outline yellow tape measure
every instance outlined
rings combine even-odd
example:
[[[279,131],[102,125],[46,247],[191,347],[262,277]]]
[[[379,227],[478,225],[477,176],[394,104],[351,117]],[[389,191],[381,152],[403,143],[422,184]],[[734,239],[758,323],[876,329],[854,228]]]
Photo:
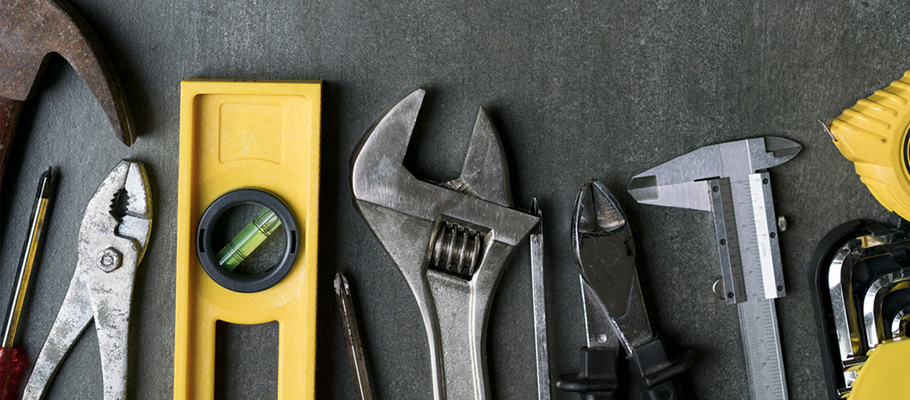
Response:
[[[854,163],[856,171],[875,198],[889,210],[896,213],[906,220],[910,220],[910,134],[910,70],[898,80],[860,101],[827,125],[837,147],[846,158]],[[910,353],[910,341],[905,339],[900,341],[888,341],[869,351],[869,359],[858,369],[852,392],[844,397],[853,400],[906,399],[910,390],[910,373],[905,365]]]
[[[895,212],[903,218],[910,221],[910,155],[908,145],[908,127],[910,127],[910,70],[904,76],[887,87],[858,102],[829,124],[829,130],[837,147],[844,156],[855,164],[856,172],[877,200],[889,210]]]
[[[174,399],[210,399],[214,397],[216,323],[256,324],[278,321],[278,399],[313,399],[315,386],[316,295],[320,133],[321,83],[298,81],[236,81],[188,79],[181,84],[180,158],[178,208],[174,391]],[[263,272],[246,275],[223,269],[214,258],[219,249],[213,247],[210,239],[215,220],[231,206],[248,202],[259,203],[275,213],[286,232],[285,254],[280,262]]]
[[[869,352],[869,359],[857,370],[858,374],[851,393],[846,398],[853,400],[903,400],[910,397],[910,375],[907,371],[907,361],[910,357],[910,340],[903,338],[899,341],[886,341]]]

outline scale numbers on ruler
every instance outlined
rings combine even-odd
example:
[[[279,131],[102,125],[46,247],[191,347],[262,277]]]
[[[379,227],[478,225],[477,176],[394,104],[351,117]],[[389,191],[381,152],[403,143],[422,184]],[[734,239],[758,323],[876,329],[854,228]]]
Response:
[[[752,399],[783,399],[787,397],[776,312],[774,302],[765,298],[761,253],[756,226],[754,205],[750,180],[731,181],[731,187],[737,231],[740,239],[740,254],[743,265],[743,280],[745,284],[747,300],[738,304],[741,331],[752,393]]]

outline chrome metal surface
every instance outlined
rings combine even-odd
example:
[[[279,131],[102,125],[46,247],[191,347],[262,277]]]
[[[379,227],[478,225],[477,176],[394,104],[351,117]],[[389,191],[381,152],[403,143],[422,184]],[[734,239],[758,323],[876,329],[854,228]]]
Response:
[[[395,263],[411,289],[421,313],[429,345],[430,368],[433,379],[433,395],[435,399],[483,399],[489,397],[488,375],[485,363],[485,327],[495,288],[507,262],[515,248],[539,221],[537,217],[513,209],[502,145],[490,119],[482,109],[478,113],[461,176],[457,179],[441,184],[419,180],[404,167],[403,162],[424,94],[424,90],[417,90],[403,99],[378,120],[367,132],[353,153],[351,179],[355,206]],[[478,263],[470,277],[429,268],[432,246],[443,223],[455,224],[484,234]]]
[[[634,242],[624,215],[618,203],[606,186],[595,179],[582,187],[576,199],[573,221],[573,245],[577,262],[583,279],[591,289],[592,294],[596,295],[605,311],[616,328],[616,333],[627,354],[633,354],[633,349],[654,339],[643,300],[636,268]]]
[[[717,278],[712,285],[712,290],[718,300],[726,300],[727,297],[723,278]]]
[[[585,316],[586,344],[587,348],[618,348],[620,345],[620,340],[613,324],[597,296],[581,275],[579,275],[579,280],[583,302],[582,302]]]
[[[833,258],[828,268],[828,287],[841,361],[848,362],[854,358],[861,350],[860,346],[861,336],[859,322],[855,311],[854,296],[852,284],[853,276],[853,268],[856,262],[862,259],[883,255],[887,252],[882,246],[891,243],[894,239],[892,234],[878,236],[872,235],[864,235],[848,241],[840,248]],[[855,377],[855,372],[850,375]]]
[[[712,209],[718,217],[714,218],[716,240],[721,267],[722,280],[724,284],[722,288],[725,292],[722,298],[729,304],[735,304],[746,300],[745,287],[743,279],[742,262],[734,212],[734,208],[729,178],[708,180],[711,190]]]
[[[910,282],[910,277],[901,272],[894,272],[876,278],[868,288],[864,294],[862,307],[864,327],[866,333],[867,345],[870,349],[876,347],[885,339],[884,332],[884,324],[882,320],[882,312],[881,308],[885,298],[898,286],[904,283]]]
[[[540,219],[540,221],[530,235],[530,254],[533,309],[535,333],[535,342],[537,370],[538,400],[550,400],[551,392],[547,335],[545,283],[544,272],[543,243],[543,217],[537,198],[533,198],[530,207],[530,213]]]
[[[56,320],[37,359],[23,395],[23,399],[40,399],[65,355],[90,322],[94,320],[101,359],[105,400],[126,398],[127,360],[127,348],[130,310],[136,269],[145,253],[152,222],[150,190],[144,166],[140,163],[121,161],[102,183],[89,202],[81,225],[78,248],[78,260],[75,272]],[[98,266],[98,254],[108,248],[115,248],[122,256],[121,267],[107,272]]]
[[[860,333],[854,309],[852,289],[852,270],[853,260],[848,259],[856,248],[861,247],[861,240],[856,239],[850,241],[840,248],[828,268],[828,279],[829,293],[841,362],[850,362],[859,350]],[[851,387],[857,376],[856,371],[845,371],[844,376],[846,387]]]
[[[777,223],[774,212],[769,173],[762,172],[749,175],[749,184],[751,192],[753,219],[755,226],[755,241],[758,245],[757,250],[761,267],[761,274],[765,298],[770,299],[778,298],[786,296],[779,244],[777,237]]]
[[[475,272],[481,253],[481,248],[483,240],[483,233],[448,222],[442,222],[434,235],[434,240],[430,266],[435,269],[463,276],[469,279]]]
[[[337,300],[342,319],[342,327],[347,347],[349,360],[355,385],[355,391],[359,400],[373,400],[371,383],[366,365],[356,314],[354,308],[350,287],[345,276],[339,272],[335,275],[334,286]]]
[[[907,323],[910,322],[910,306],[908,306],[898,312],[894,317],[891,324],[891,329],[892,339],[897,341],[906,338],[906,333]]]
[[[717,232],[719,249],[726,244],[731,232],[727,227],[732,220],[738,244],[739,267],[735,256],[726,256],[729,250],[722,251],[722,274],[730,275],[735,288],[737,271],[741,270],[745,296],[741,297],[730,288],[726,288],[728,298],[732,296],[737,305],[751,391],[753,399],[787,399],[787,390],[774,299],[785,294],[774,210],[768,175],[762,170],[779,165],[792,159],[801,149],[800,145],[788,139],[770,136],[705,146],[635,176],[629,184],[629,193],[640,203],[713,211],[716,227],[722,227],[724,232]],[[728,190],[717,182],[729,180],[729,194],[714,192],[714,186],[719,191]],[[714,203],[724,205],[719,211]],[[729,268],[725,265],[726,259],[731,264]],[[724,275],[725,283],[732,282]],[[722,195],[730,196],[723,202]]]

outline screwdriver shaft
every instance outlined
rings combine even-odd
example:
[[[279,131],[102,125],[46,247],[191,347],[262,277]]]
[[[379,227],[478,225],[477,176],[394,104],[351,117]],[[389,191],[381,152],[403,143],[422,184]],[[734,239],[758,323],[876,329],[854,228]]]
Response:
[[[7,312],[7,318],[4,323],[2,345],[0,349],[0,400],[15,400],[18,395],[19,381],[25,369],[27,362],[24,352],[15,347],[21,327],[20,320],[24,310],[25,299],[30,285],[33,266],[41,255],[38,251],[42,244],[45,234],[47,211],[53,195],[53,185],[54,177],[52,168],[48,168],[41,176],[30,219],[29,231],[25,241],[18,266],[16,285],[11,292]]]
[[[360,400],[372,400],[372,390],[366,367],[357,319],[353,306],[353,302],[348,282],[342,273],[336,273],[334,284],[340,311],[342,315],[342,324],[352,372],[356,384],[357,398]]]
[[[538,201],[534,198],[531,204],[531,214],[535,215],[540,218],[540,222],[530,236],[530,249],[533,311],[535,331],[538,395],[538,400],[550,400],[550,389],[549,362],[548,358],[546,321],[543,258],[543,237],[542,228],[543,220]]]
[[[24,308],[25,297],[29,288],[33,267],[39,257],[38,250],[43,242],[46,223],[46,214],[53,195],[53,186],[54,176],[52,168],[48,168],[41,176],[30,219],[29,231],[21,254],[17,272],[16,285],[10,296],[3,333],[2,347],[12,348],[16,342],[20,318]]]

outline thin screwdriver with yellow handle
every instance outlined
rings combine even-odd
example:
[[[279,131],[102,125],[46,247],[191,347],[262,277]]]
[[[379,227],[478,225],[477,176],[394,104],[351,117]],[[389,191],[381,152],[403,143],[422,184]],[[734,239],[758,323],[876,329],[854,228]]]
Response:
[[[0,347],[0,400],[12,400],[18,396],[18,384],[24,370],[27,360],[22,350],[17,348],[18,335],[21,331],[20,320],[24,312],[26,295],[30,286],[33,268],[40,256],[39,250],[44,240],[47,214],[53,195],[54,174],[52,169],[48,168],[41,176],[30,219],[30,228],[20,257],[15,286],[11,294],[2,333],[2,347]]]

